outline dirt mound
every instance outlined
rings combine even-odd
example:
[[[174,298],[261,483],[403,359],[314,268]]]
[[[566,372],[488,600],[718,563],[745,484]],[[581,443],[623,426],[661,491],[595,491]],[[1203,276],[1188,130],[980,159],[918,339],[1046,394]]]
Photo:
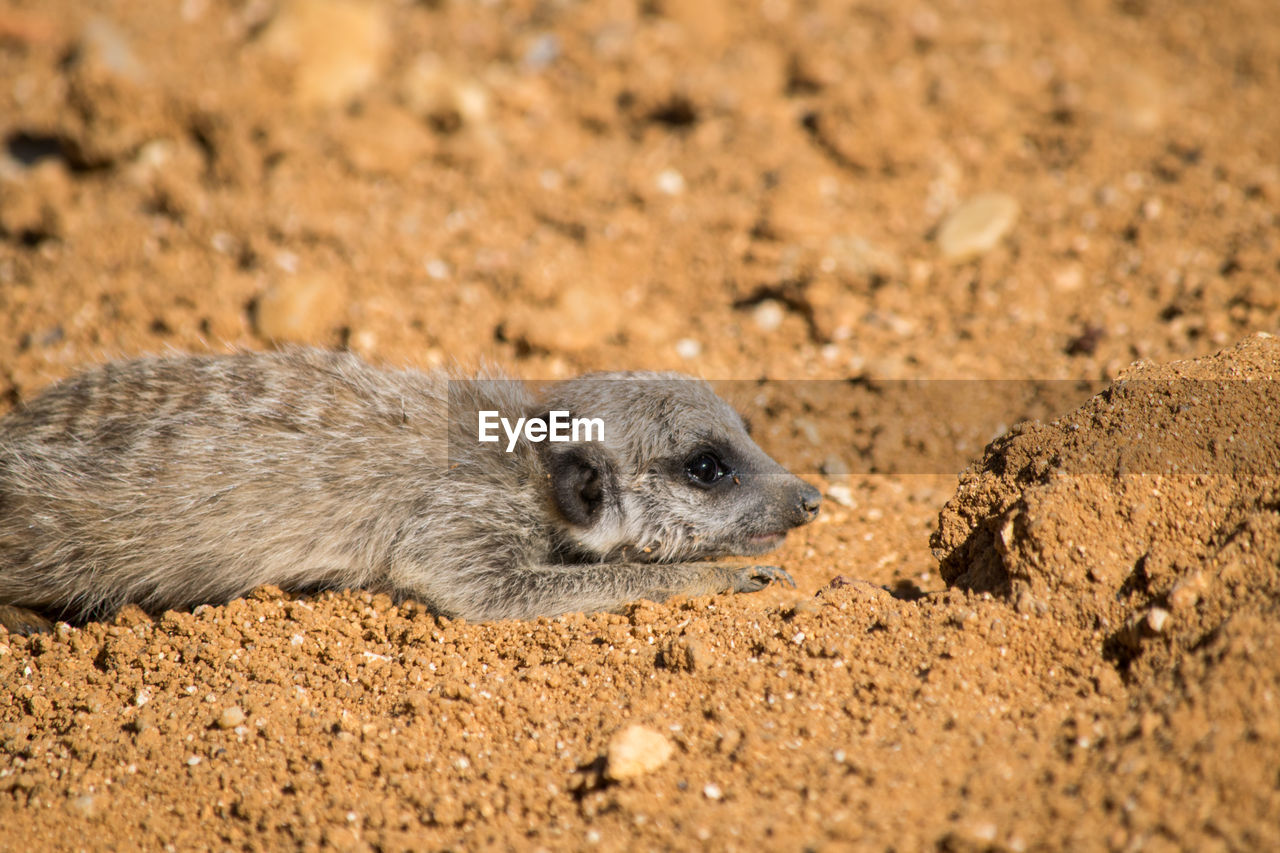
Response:
[[[1201,646],[1231,613],[1275,605],[1280,592],[1280,340],[1260,334],[1227,351],[1196,361],[1137,366],[1078,410],[1050,424],[1028,423],[990,445],[981,461],[964,473],[956,496],[944,506],[934,540],[944,580],[955,586],[1007,594],[1020,610],[1106,633],[1109,653],[1126,666],[1153,636],[1184,649]]]
[[[1100,652],[1130,687],[1130,714],[1109,727],[1081,727],[1068,750],[1086,754],[1099,737],[1108,743],[1086,758],[1096,772],[1082,796],[1109,799],[1102,776],[1132,779],[1140,792],[1123,799],[1122,808],[1138,813],[1142,797],[1157,794],[1198,805],[1199,813],[1166,813],[1154,829],[1179,844],[1207,822],[1242,828],[1228,845],[1269,849],[1279,840],[1268,822],[1280,803],[1273,770],[1280,751],[1276,703],[1280,696],[1280,660],[1276,620],[1280,599],[1280,343],[1276,338],[1260,334],[1216,355],[1192,361],[1134,367],[1102,394],[1052,424],[1029,423],[996,441],[963,476],[956,494],[944,507],[933,541],[945,580],[957,588],[995,592],[1031,622],[1060,625]]]

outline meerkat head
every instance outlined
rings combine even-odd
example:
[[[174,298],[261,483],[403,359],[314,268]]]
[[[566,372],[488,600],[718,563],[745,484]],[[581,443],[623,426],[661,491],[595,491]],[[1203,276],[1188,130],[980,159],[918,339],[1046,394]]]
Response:
[[[559,384],[551,394],[549,411],[569,412],[574,419],[603,427],[603,437],[541,446],[553,501],[563,519],[565,544],[581,555],[607,560],[663,562],[766,553],[781,544],[787,532],[816,518],[821,498],[819,491],[787,471],[753,442],[740,415],[702,381],[677,374],[615,373],[594,374]]]

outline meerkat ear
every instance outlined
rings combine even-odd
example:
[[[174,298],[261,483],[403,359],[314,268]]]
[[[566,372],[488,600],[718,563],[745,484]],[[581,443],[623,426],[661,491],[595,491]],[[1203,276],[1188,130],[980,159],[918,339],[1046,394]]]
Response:
[[[577,526],[586,526],[592,523],[601,507],[616,489],[616,480],[606,452],[601,448],[577,445],[547,453],[546,464],[556,505],[566,520]]]

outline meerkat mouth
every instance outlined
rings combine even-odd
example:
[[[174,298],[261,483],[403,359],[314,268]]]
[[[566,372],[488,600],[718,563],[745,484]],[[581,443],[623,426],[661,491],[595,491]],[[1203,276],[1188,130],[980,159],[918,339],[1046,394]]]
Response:
[[[748,535],[745,540],[755,553],[761,553],[773,550],[780,546],[785,541],[786,535],[786,531],[780,532],[768,532]]]

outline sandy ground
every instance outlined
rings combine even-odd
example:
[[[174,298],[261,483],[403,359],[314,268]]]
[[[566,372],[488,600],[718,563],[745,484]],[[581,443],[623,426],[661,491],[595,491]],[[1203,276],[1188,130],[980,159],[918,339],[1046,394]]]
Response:
[[[479,625],[454,622],[356,590],[298,600],[269,589],[231,604],[0,639],[0,849],[629,849],[1280,849],[1280,484],[1277,477],[1280,343],[1257,334],[1280,326],[1280,21],[1271,2],[961,2],[553,3],[6,0],[0,11],[0,390],[8,408],[85,364],[142,352],[260,349],[288,341],[349,348],[376,362],[425,366],[493,361],[532,379],[603,368],[673,368],[721,379],[853,379],[880,404],[821,405],[794,395],[764,409],[762,444],[827,491],[823,515],[776,554],[799,588],[631,607],[625,613]],[[1038,416],[981,450],[942,432],[938,398],[882,394],[887,379],[967,379],[960,396],[980,401],[997,380],[1085,380],[1110,390],[1066,404],[1018,403],[1012,414]],[[631,777],[614,751],[632,723],[660,733]]]

